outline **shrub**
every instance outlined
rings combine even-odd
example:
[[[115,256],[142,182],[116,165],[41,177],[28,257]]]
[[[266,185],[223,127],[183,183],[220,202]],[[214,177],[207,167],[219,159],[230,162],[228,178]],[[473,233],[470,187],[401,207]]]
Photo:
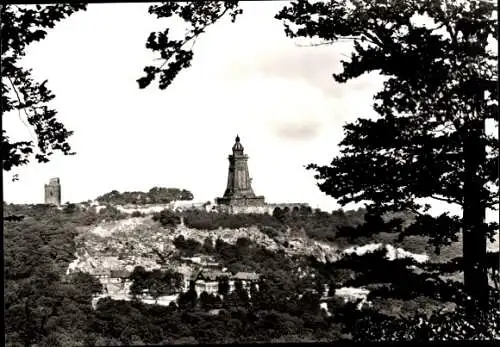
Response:
[[[216,214],[209,213],[205,211],[188,210],[183,213],[185,225],[188,227],[201,230],[213,230],[219,228],[214,222],[215,217],[216,219]]]
[[[481,312],[474,316],[468,315],[463,307],[459,307],[455,311],[444,313],[436,312],[429,317],[424,314],[419,314],[407,319],[401,318],[390,318],[377,313],[372,310],[365,310],[358,320],[352,331],[354,339],[359,341],[366,340],[427,340],[473,340],[500,339],[500,327],[498,323],[498,317],[500,310],[493,308],[486,312]]]
[[[133,211],[131,214],[131,217],[142,217],[145,215],[141,212],[136,210],[137,211]]]
[[[154,214],[152,219],[159,222],[163,227],[172,227],[174,228],[181,223],[181,219],[179,215],[178,215],[174,212],[168,209],[165,209],[160,212]]]
[[[78,206],[73,203],[66,203],[66,205],[64,205],[63,210],[64,213],[71,214],[79,211]]]
[[[193,200],[193,194],[187,190],[183,189],[173,188],[153,187],[149,192],[142,192],[138,191],[121,193],[115,190],[98,197],[97,200],[101,203],[107,203],[123,205],[126,204],[138,204],[142,205],[147,204],[159,204],[168,203],[175,200]]]
[[[98,215],[101,220],[113,220],[113,221],[127,218],[127,215],[116,208],[113,206],[109,205],[104,208],[100,210]]]
[[[180,251],[182,255],[187,256],[192,256],[195,254],[200,252],[202,248],[202,246],[200,243],[193,239],[188,238],[187,240],[181,235],[180,235],[174,239],[174,244],[176,248]]]
[[[262,232],[271,238],[275,238],[279,236],[280,234],[280,232],[273,227],[264,225],[259,227],[260,231]]]

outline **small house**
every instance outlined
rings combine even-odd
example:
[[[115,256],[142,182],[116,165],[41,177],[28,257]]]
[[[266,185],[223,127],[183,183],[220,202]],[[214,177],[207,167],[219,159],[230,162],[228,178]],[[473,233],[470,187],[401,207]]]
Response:
[[[207,292],[209,294],[217,294],[219,286],[219,279],[223,277],[229,278],[229,273],[213,270],[204,269],[198,272],[195,278],[195,289],[197,293]]]

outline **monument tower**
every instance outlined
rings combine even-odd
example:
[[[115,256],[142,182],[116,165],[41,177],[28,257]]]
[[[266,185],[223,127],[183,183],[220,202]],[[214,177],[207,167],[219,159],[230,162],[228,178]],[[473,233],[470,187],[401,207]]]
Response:
[[[249,175],[247,162],[249,157],[244,153],[244,149],[240,141],[239,136],[236,136],[235,143],[232,149],[232,155],[229,155],[229,165],[227,185],[223,197],[215,199],[217,204],[237,206],[260,206],[265,204],[264,200],[264,196],[256,196],[251,186],[251,179]]]
[[[61,187],[59,178],[54,178],[50,179],[49,184],[45,184],[45,203],[48,204],[53,204],[59,206],[61,205]]]

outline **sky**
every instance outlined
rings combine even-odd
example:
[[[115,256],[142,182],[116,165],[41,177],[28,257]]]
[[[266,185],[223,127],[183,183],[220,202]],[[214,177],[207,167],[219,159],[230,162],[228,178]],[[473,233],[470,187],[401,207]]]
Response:
[[[49,163],[39,164],[35,162],[4,175],[4,200],[16,203],[43,203],[44,185],[51,177],[59,177],[62,185],[62,200],[74,202],[89,200],[112,190],[125,191],[146,191],[155,186],[174,187],[191,190],[197,201],[210,201],[223,194],[227,182],[228,156],[237,133],[250,159],[248,164],[254,192],[258,195],[264,195],[267,202],[308,202],[312,207],[330,211],[340,207],[335,200],[321,192],[312,172],[303,167],[311,162],[326,166],[338,152],[338,144],[342,138],[344,124],[360,117],[373,117],[373,96],[381,87],[383,80],[373,73],[344,84],[337,84],[331,74],[342,71],[340,61],[349,55],[350,43],[309,47],[285,36],[282,23],[273,18],[284,2],[244,2],[244,12],[235,23],[226,20],[211,27],[196,41],[192,66],[180,73],[169,88],[161,90],[155,85],[139,90],[136,80],[143,75],[142,69],[153,62],[154,55],[144,46],[151,31],[163,30],[166,24],[147,13],[149,4],[138,3],[90,4],[87,10],[74,14],[51,29],[45,39],[28,47],[23,63],[38,81],[48,80],[47,86],[57,95],[52,105],[57,109],[59,119],[75,134],[69,139],[76,156],[54,155]],[[25,139],[32,136],[15,113],[4,117],[4,127],[14,139]],[[436,211],[450,208],[441,203],[435,207]],[[11,182],[12,174],[19,174],[19,181]]]

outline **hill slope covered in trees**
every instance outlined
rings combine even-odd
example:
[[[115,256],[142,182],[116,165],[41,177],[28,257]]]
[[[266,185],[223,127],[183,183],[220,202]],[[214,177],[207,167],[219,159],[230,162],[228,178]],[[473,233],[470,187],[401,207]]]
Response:
[[[433,247],[416,237],[398,242],[391,229],[379,220],[366,220],[364,211],[325,213],[320,211],[269,215],[229,215],[192,211],[178,213],[170,211],[132,218],[110,206],[97,212],[96,207],[66,206],[61,209],[45,205],[4,205],[4,213],[24,215],[23,221],[5,223],[6,296],[6,343],[11,346],[38,344],[42,346],[181,343],[206,342],[325,341],[345,338],[358,340],[371,339],[443,339],[472,337],[479,338],[498,337],[498,327],[490,314],[472,322],[461,312],[461,302],[467,298],[462,295],[460,283],[447,281],[438,276],[445,272],[459,272],[459,264],[445,263],[449,256],[446,251],[458,245],[443,248],[444,257],[432,255]],[[144,304],[139,301],[118,301],[102,298],[93,311],[91,304],[92,295],[102,291],[101,283],[84,272],[66,273],[82,249],[100,257],[106,254],[124,259],[131,254],[158,262],[201,253],[211,256],[233,273],[240,271],[257,271],[263,276],[259,282],[259,290],[251,289],[251,299],[241,290],[220,297],[187,291],[168,307]],[[392,260],[385,249],[329,259],[309,250],[320,244],[337,255],[348,248],[377,242],[389,243],[414,253],[426,253],[432,257],[424,264],[408,258]],[[335,288],[367,288],[370,305],[364,305],[359,312],[355,303],[344,302],[335,295]],[[329,284],[331,298],[326,300],[308,289],[319,288],[320,284]],[[445,333],[437,327],[446,318],[450,324]],[[96,235],[95,230],[108,230],[103,236]],[[320,308],[320,301],[325,302],[327,311]],[[123,225],[122,229],[113,229],[113,225]],[[154,236],[162,235],[164,242]],[[425,322],[417,325],[421,317]],[[214,237],[214,242],[205,241]]]

